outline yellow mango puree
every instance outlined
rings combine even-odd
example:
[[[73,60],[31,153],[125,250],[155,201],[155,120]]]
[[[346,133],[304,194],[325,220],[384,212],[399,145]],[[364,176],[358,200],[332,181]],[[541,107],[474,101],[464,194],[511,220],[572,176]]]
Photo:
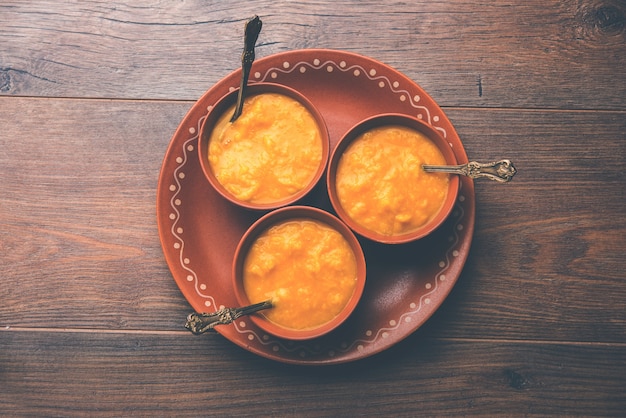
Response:
[[[333,228],[320,221],[307,219],[293,219],[274,225],[260,235],[252,245],[244,262],[244,289],[251,303],[271,299],[275,307],[262,313],[267,319],[284,328],[302,330],[315,328],[329,322],[341,312],[352,295],[356,286],[357,276],[356,258],[349,244],[341,234]]]
[[[444,157],[435,144],[424,135],[410,128],[401,126],[382,126],[366,132],[357,138],[347,147],[338,164],[336,179],[336,192],[341,205],[351,219],[367,229],[386,236],[394,236],[412,232],[425,224],[438,213],[446,199],[449,179],[447,174],[426,173],[422,168],[422,164],[446,164]]]
[[[234,106],[227,110],[219,119],[209,139],[208,161],[217,180],[237,199],[252,203],[272,203],[286,199],[304,189],[312,180],[321,163],[323,150],[321,132],[312,114],[299,102],[284,95],[273,93],[265,93],[246,98],[241,116],[233,123],[229,122],[234,110]]]

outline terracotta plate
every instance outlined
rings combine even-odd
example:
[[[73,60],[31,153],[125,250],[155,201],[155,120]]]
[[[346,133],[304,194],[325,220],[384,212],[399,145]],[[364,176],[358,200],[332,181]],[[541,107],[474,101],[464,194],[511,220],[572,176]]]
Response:
[[[443,302],[458,278],[469,252],[474,226],[475,206],[473,181],[463,177],[457,203],[450,217],[435,233],[417,242],[400,245],[384,245],[362,240],[368,270],[366,287],[361,301],[349,320],[330,334],[314,340],[295,342],[278,339],[263,332],[248,319],[242,317],[230,325],[218,327],[218,331],[229,340],[249,351],[281,362],[313,365],[348,362],[375,354],[399,342],[420,327]],[[199,166],[196,144],[200,126],[211,106],[224,94],[239,86],[239,69],[224,78],[205,93],[189,111],[173,136],[162,165],[157,192],[157,219],[160,238],[167,263],[177,284],[192,307],[199,312],[212,312],[225,306],[231,307],[238,305],[231,285],[231,266],[236,246],[245,231],[261,214],[238,208],[227,202],[211,189]],[[389,112],[405,113],[422,119],[434,126],[449,142],[460,164],[468,161],[463,145],[447,117],[430,96],[406,76],[379,62],[356,54],[330,50],[299,50],[273,55],[254,62],[249,83],[268,81],[287,85],[305,94],[319,109],[327,121],[332,147],[349,128],[366,117]],[[311,195],[301,203],[332,210],[322,181]]]

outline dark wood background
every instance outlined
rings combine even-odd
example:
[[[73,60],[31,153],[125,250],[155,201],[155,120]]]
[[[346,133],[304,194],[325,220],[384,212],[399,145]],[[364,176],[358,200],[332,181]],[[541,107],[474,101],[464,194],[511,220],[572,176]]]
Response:
[[[622,0],[432,1],[96,1],[59,2],[41,0],[0,2],[0,409],[4,415],[87,416],[155,416],[262,415],[276,416],[567,415],[621,415],[626,409],[626,115],[626,5]],[[256,57],[302,48],[330,48],[361,53],[390,65],[416,81],[445,109],[472,159],[512,158],[520,172],[509,185],[476,181],[477,218],[475,236],[467,264],[451,295],[424,327],[393,348],[368,359],[332,367],[299,367],[273,362],[244,351],[218,335],[193,336],[180,327],[190,307],[178,289],[164,261],[156,226],[155,204],[158,175],[168,143],[185,113],[209,87],[239,66],[244,21],[258,13],[264,22]]]

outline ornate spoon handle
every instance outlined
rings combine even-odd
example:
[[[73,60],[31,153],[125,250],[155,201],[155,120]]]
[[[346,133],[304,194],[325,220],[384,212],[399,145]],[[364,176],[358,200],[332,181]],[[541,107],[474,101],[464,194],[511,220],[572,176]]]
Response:
[[[237,308],[224,308],[213,313],[192,313],[188,315],[185,327],[194,334],[198,335],[208,331],[214,331],[214,327],[217,325],[226,325],[231,323],[239,317],[251,314],[260,310],[267,309],[272,307],[272,303],[270,300],[243,307]]]
[[[262,27],[262,22],[259,17],[256,15],[246,23],[244,37],[244,51],[242,57],[242,77],[240,83],[240,88],[238,94],[235,111],[230,121],[233,122],[240,116],[243,108],[244,96],[244,91],[247,85],[250,71],[255,58],[255,45]]]
[[[485,177],[500,182],[509,182],[513,177],[517,171],[512,162],[507,159],[496,161],[497,162],[486,163],[470,162],[466,164],[454,166],[423,165],[423,169],[428,172],[437,173],[435,172],[444,173],[457,174],[466,176],[473,178]]]

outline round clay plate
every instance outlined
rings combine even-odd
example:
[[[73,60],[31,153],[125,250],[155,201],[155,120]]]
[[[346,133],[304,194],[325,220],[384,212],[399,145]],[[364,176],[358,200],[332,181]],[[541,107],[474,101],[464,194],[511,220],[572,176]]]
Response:
[[[451,215],[441,227],[428,237],[409,244],[387,245],[361,240],[367,263],[367,279],[362,299],[350,318],[336,330],[320,338],[304,341],[282,340],[265,333],[246,317],[216,328],[223,336],[246,350],[281,362],[312,365],[341,363],[364,358],[386,349],[402,340],[422,325],[442,303],[458,279],[469,252],[474,227],[475,205],[473,181],[463,176],[457,202]],[[236,207],[217,194],[204,177],[198,161],[197,142],[199,129],[211,106],[222,96],[239,85],[240,69],[218,82],[199,99],[184,118],[174,135],[164,158],[157,189],[157,217],[160,239],[168,266],[183,295],[197,312],[213,312],[221,308],[238,306],[230,279],[235,248],[246,229],[263,214]],[[363,119],[381,113],[405,113],[424,120],[437,129],[452,147],[460,165],[468,161],[463,145],[447,117],[430,96],[411,80],[388,66],[366,57],[341,51],[311,49],[285,52],[254,61],[249,83],[268,81],[287,85],[301,92],[317,106],[327,122],[332,149],[347,130]],[[323,179],[310,195],[300,203],[332,211]]]

